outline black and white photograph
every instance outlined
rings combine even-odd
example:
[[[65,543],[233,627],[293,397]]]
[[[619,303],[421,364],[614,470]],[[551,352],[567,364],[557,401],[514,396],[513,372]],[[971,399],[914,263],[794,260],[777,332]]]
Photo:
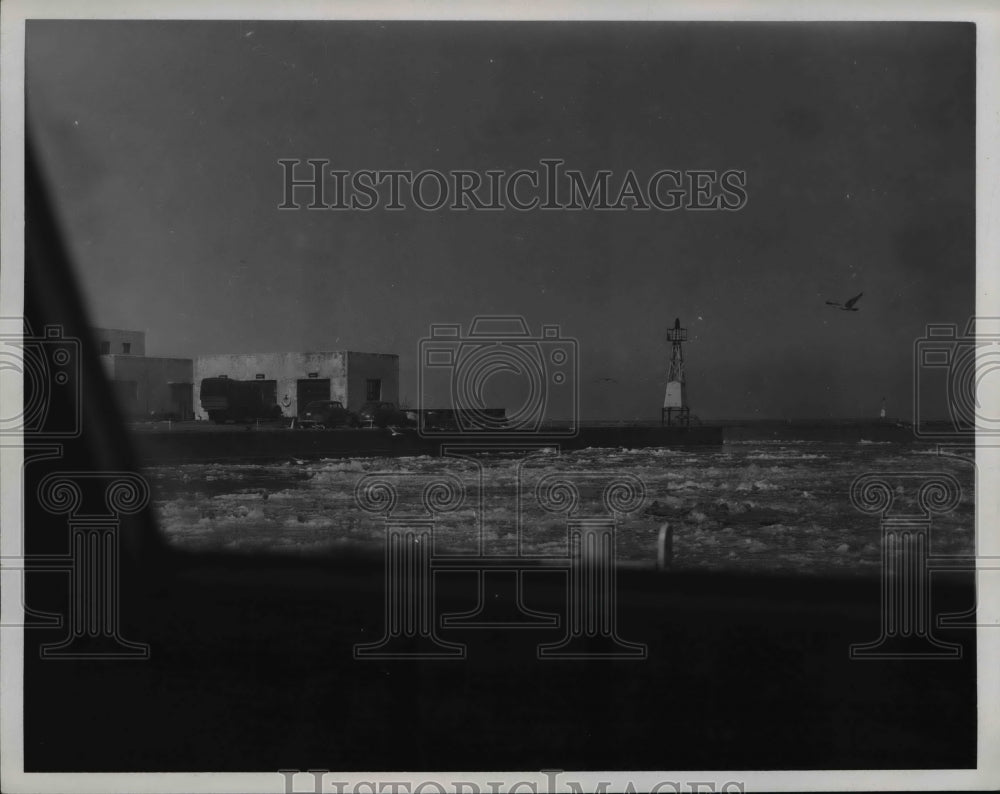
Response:
[[[450,793],[995,789],[1000,783],[1000,519],[994,497],[1000,465],[1000,346],[997,68],[1000,64],[1000,14],[988,4],[602,4],[312,3],[15,3],[2,8],[2,261],[0,265],[1,723],[3,791]]]

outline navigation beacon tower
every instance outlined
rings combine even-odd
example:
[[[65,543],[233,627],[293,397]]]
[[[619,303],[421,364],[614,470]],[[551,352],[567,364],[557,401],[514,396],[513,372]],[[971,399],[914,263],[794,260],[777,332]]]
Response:
[[[673,327],[667,331],[667,340],[672,344],[664,401],[661,416],[661,424],[689,426],[690,419],[686,388],[683,352],[683,342],[687,341],[687,329],[681,328],[679,318],[677,318]]]

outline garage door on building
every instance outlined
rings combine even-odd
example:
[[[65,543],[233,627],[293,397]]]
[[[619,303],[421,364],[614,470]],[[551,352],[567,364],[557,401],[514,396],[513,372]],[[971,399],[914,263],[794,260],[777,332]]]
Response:
[[[297,411],[300,412],[311,402],[321,400],[329,400],[331,393],[331,383],[330,379],[303,379],[297,381]]]
[[[261,390],[261,399],[264,405],[270,407],[277,405],[277,380],[268,380],[258,379],[257,382]]]
[[[187,420],[193,417],[193,404],[192,383],[187,383],[169,382],[170,396],[170,406],[169,413],[179,420]]]

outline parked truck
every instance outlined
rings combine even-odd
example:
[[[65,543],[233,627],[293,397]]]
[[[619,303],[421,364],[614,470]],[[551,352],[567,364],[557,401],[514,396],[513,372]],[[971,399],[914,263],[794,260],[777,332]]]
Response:
[[[223,424],[227,422],[247,423],[259,420],[275,420],[282,416],[281,408],[273,400],[268,388],[267,382],[254,380],[245,381],[221,377],[214,377],[201,380],[200,396],[201,406],[211,420],[218,424]]]

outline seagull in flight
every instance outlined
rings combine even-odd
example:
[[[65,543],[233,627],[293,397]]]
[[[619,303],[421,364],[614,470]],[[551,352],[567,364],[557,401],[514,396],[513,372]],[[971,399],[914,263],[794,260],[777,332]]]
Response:
[[[844,311],[858,311],[860,310],[854,306],[859,301],[863,294],[864,293],[859,293],[859,294],[851,298],[843,304],[827,300],[826,305],[832,306]]]

